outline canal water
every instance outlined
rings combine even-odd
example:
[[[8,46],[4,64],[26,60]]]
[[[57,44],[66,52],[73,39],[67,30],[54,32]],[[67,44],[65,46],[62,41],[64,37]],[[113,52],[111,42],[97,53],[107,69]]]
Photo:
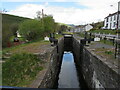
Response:
[[[58,84],[58,88],[80,88],[79,85],[79,80],[77,74],[76,67],[75,66],[73,54],[70,52],[64,52],[63,58],[62,62],[61,69],[59,76]]]

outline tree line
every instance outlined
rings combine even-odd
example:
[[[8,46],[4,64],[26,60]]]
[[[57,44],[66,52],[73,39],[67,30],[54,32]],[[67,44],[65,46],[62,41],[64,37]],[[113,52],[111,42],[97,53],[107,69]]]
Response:
[[[43,15],[45,16],[40,18],[38,14],[37,17],[38,18],[32,19],[26,19],[24,20],[19,23],[13,23],[9,25],[9,28],[4,29],[7,26],[3,25],[3,26],[4,32],[3,30],[4,35],[3,35],[4,37],[2,38],[2,42],[4,42],[3,47],[6,47],[8,42],[11,42],[11,37],[17,37],[17,33],[15,32],[19,32],[20,35],[26,40],[31,41],[39,39],[44,37],[45,36],[49,36],[50,33],[56,32],[61,33],[61,32],[66,30],[68,27],[64,25],[60,25],[59,23],[56,23],[52,15]]]

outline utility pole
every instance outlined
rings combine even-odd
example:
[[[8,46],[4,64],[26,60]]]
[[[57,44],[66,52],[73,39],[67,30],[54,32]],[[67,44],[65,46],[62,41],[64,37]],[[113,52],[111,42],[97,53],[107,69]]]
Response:
[[[44,16],[44,10],[42,8],[42,19]]]
[[[117,23],[118,23],[117,27],[118,25],[117,29],[118,31],[117,30],[118,34],[118,58],[120,58],[120,18],[119,20],[120,16],[119,18],[120,6],[120,0],[118,3],[118,20]]]
[[[120,24],[119,19],[120,6],[120,2],[119,0],[118,5],[117,18],[117,37],[115,49],[115,59],[117,55],[118,54],[118,59],[120,56],[119,57],[120,52],[120,40],[119,42],[120,37],[119,24]],[[118,53],[117,53],[117,52],[118,52]]]
[[[42,8],[42,14],[41,23],[44,31],[44,10]]]

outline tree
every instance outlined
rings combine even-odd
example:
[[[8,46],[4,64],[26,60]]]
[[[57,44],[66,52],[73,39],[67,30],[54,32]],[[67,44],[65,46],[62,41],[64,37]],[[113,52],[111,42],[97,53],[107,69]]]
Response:
[[[42,23],[44,24],[44,30],[45,34],[48,34],[55,31],[55,23],[53,17],[54,16],[48,15],[50,16],[46,15],[47,16],[43,17]]]
[[[44,33],[43,27],[41,23],[41,21],[37,20],[26,20],[20,24],[19,29],[19,33],[28,40],[34,40],[42,37],[43,35],[43,31]]]
[[[60,28],[60,25],[57,23],[55,23],[55,29],[54,27],[55,32],[58,32]]]
[[[9,24],[3,24],[2,27],[2,46],[3,48],[8,46],[8,44],[10,41],[10,37],[13,35],[11,30],[9,28]]]
[[[16,38],[17,36],[18,24],[15,23],[11,25],[10,28],[12,32],[12,33]]]
[[[37,15],[37,19],[40,20],[41,16],[41,11],[37,11],[36,13]]]

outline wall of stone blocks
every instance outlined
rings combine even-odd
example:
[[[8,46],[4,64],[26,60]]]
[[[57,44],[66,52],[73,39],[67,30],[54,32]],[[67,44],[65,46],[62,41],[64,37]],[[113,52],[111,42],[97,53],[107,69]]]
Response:
[[[95,88],[93,89],[103,88],[103,90],[106,88],[120,88],[120,73],[115,71],[114,70],[114,69],[106,64],[102,58],[101,58],[88,49],[79,42],[81,41],[74,38],[73,39],[73,52],[77,68],[79,75],[82,74],[82,78],[83,77],[85,82],[89,88]]]
[[[56,88],[57,84],[56,86],[58,77],[59,74],[62,61],[62,58],[64,50],[64,39],[62,38],[58,41],[58,45],[56,46],[54,46],[54,48],[52,52],[51,52],[49,65],[48,68],[48,69],[39,87],[40,88]]]

